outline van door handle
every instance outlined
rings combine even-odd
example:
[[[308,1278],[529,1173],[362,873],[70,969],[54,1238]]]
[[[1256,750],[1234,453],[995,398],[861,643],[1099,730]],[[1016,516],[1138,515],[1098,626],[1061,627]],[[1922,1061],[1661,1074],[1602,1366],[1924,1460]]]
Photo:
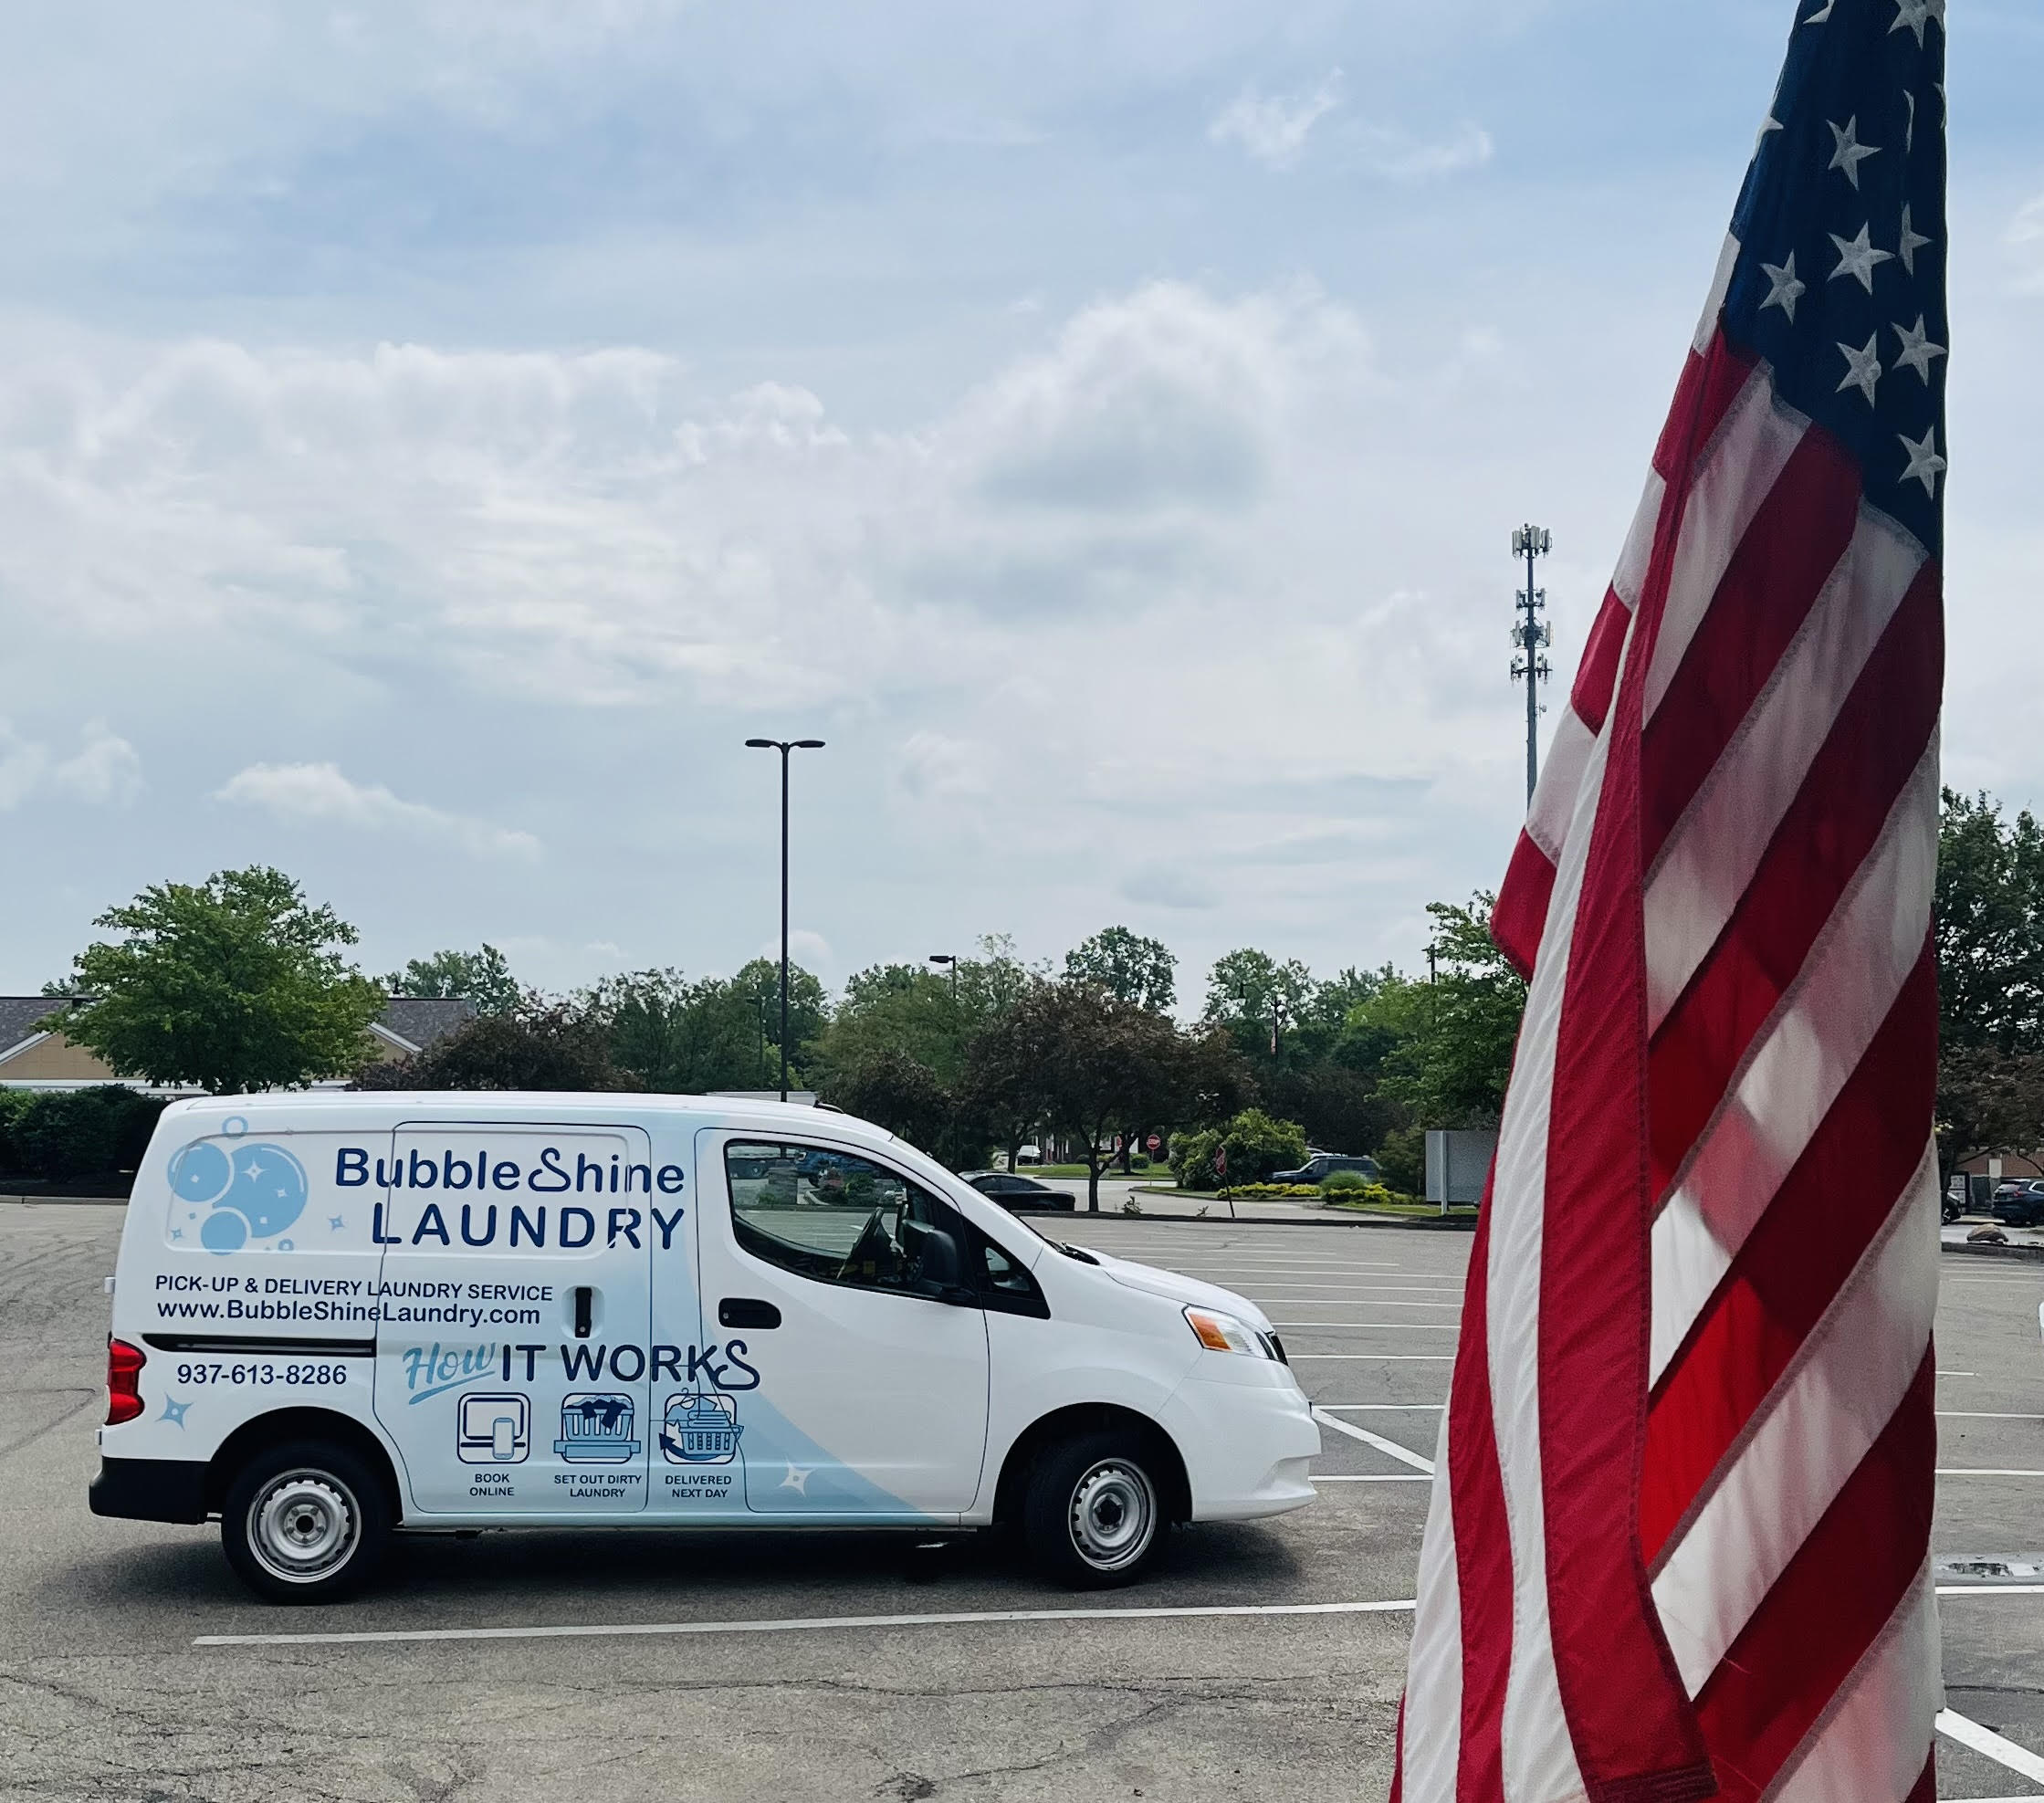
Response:
[[[592,1327],[592,1305],[593,1290],[589,1286],[577,1286],[574,1291],[573,1336],[579,1339],[589,1339]]]
[[[718,1316],[720,1326],[728,1328],[770,1329],[779,1327],[783,1318],[777,1305],[762,1299],[738,1297],[720,1300]]]

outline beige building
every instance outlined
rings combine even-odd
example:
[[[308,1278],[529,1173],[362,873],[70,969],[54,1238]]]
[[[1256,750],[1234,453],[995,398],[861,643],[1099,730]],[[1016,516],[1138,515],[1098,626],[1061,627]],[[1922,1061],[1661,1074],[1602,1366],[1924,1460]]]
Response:
[[[0,996],[0,1088],[63,1091],[118,1082],[162,1095],[194,1092],[150,1085],[115,1072],[93,1053],[39,1024],[62,1001],[47,997]],[[394,998],[365,1035],[364,1058],[389,1063],[415,1053],[458,1028],[475,1015],[470,1002],[460,999]]]

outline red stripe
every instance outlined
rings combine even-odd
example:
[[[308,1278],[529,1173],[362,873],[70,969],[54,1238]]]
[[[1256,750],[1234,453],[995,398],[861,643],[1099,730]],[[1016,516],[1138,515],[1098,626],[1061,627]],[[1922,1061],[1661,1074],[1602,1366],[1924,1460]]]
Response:
[[[1798,972],[1852,878],[1877,843],[1882,826],[1935,729],[1942,685],[1942,636],[1939,571],[1926,564],[1875,648],[1718,942],[1656,1035],[1650,1056],[1653,1193],[1660,1198],[1722,1099],[1749,1044]]]
[[[1451,1403],[1449,1468],[1462,1620],[1462,1734],[1456,1789],[1457,1803],[1498,1803],[1503,1797],[1502,1724],[1513,1642],[1514,1596],[1509,1530],[1496,1449],[1488,1363],[1487,1274],[1491,1224],[1491,1182],[1487,1181],[1470,1260]]]
[[[1937,1777],[1934,1736],[1934,1742],[1922,1775],[1904,1803],[1937,1803]]]
[[[1394,1769],[1387,1803],[1401,1803],[1402,1794],[1403,1763],[1406,1706],[1404,1698],[1401,1694],[1396,1720]]]
[[[1928,944],[1896,1002],[1782,1189],[1737,1255],[1689,1342],[1665,1373],[1651,1408],[1641,1491],[1641,1548],[1650,1565],[1783,1374],[1897,1200],[1923,1155],[1935,1085],[1936,978],[1934,954]]]
[[[1712,1794],[1706,1750],[1660,1626],[1638,1546],[1637,1506],[1645,1434],[1645,1375],[1651,1286],[1646,1144],[1646,986],[1638,822],[1641,697],[1664,597],[1687,483],[1672,483],[1607,733],[1610,744],[1572,930],[1567,988],[1557,1028],[1544,1205],[1538,1347],[1541,1455],[1549,1617],[1560,1697],[1591,1803],[1651,1798],[1661,1803]]]
[[[1733,554],[1714,597],[1644,736],[1643,855],[1650,868],[1671,830],[1751,708],[1850,544],[1858,521],[1861,478],[1858,466],[1830,435],[1814,428],[1805,435]]]
[[[1594,735],[1601,729],[1615,688],[1619,657],[1631,618],[1630,612],[1613,589],[1608,591],[1589,635],[1571,693],[1571,706]]]
[[[1523,977],[1530,978],[1545,925],[1556,875],[1556,867],[1535,842],[1522,831],[1491,918],[1492,938]]]
[[[1672,493],[1680,487],[1685,496],[1696,466],[1759,362],[1756,355],[1728,341],[1720,327],[1703,355],[1690,353],[1671,413],[1656,448],[1652,466],[1668,483]]]
[[[1895,1612],[1916,1578],[1927,1552],[1932,1522],[1936,1433],[1934,1409],[1934,1353],[1927,1349],[1914,1381],[1892,1420],[1706,1682],[1697,1700],[1726,1803],[1756,1803]]]

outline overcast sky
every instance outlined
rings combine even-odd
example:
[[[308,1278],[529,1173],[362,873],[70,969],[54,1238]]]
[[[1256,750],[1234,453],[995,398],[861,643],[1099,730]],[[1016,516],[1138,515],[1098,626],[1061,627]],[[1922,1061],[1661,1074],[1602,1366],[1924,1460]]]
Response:
[[[1792,21],[1787,0],[1145,0],[741,6],[726,0],[360,0],[350,5],[181,3],[15,9],[0,78],[0,990],[31,990],[64,971],[100,909],[153,881],[273,862],[360,926],[368,968],[487,938],[550,988],[653,963],[728,973],[775,938],[778,772],[747,736],[823,737],[794,771],[797,951],[827,979],[1007,932],[1034,959],[1119,921],[1173,946],[1189,1001],[1213,956],[1246,943],[1335,969],[1420,959],[1426,903],[1497,883],[1524,802],[1522,708],[1507,679],[1513,526],[1549,526],[1556,666],[1565,682],[1620,545]],[[1949,781],[2044,802],[2044,14],[2032,0],[1954,0]]]

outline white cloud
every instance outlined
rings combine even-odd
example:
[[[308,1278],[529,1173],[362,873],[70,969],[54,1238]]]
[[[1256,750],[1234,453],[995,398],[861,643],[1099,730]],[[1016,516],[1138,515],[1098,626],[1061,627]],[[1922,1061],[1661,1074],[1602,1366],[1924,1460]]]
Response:
[[[398,798],[385,786],[353,783],[332,763],[257,764],[237,773],[215,794],[217,800],[262,808],[282,820],[324,824],[335,823],[373,833],[395,832],[411,837],[452,843],[471,854],[537,858],[540,843],[531,834]]]
[[[104,721],[94,720],[86,729],[86,744],[76,756],[57,766],[52,775],[57,784],[83,801],[96,804],[130,804],[142,789],[141,759],[131,743],[110,730]]]
[[[991,786],[984,749],[968,741],[928,730],[913,733],[902,747],[896,761],[896,782],[901,793],[911,802],[946,802],[969,801],[987,795]]]
[[[1336,68],[1312,89],[1286,95],[1263,96],[1253,86],[1246,89],[1209,123],[1208,139],[1216,144],[1238,143],[1250,157],[1276,171],[1289,168],[1297,161],[1316,121],[1342,104],[1343,76]]]
[[[82,748],[72,758],[56,762],[48,745],[22,737],[8,721],[0,718],[0,812],[16,808],[47,783],[74,800],[93,805],[129,805],[142,788],[141,760],[131,743],[110,731],[103,720],[93,720],[84,729]]]
[[[1420,182],[1442,178],[1489,164],[1494,154],[1494,142],[1485,129],[1467,121],[1450,136],[1436,140],[1421,140],[1394,127],[1374,127],[1364,134],[1365,160],[1377,172],[1401,182]]]

